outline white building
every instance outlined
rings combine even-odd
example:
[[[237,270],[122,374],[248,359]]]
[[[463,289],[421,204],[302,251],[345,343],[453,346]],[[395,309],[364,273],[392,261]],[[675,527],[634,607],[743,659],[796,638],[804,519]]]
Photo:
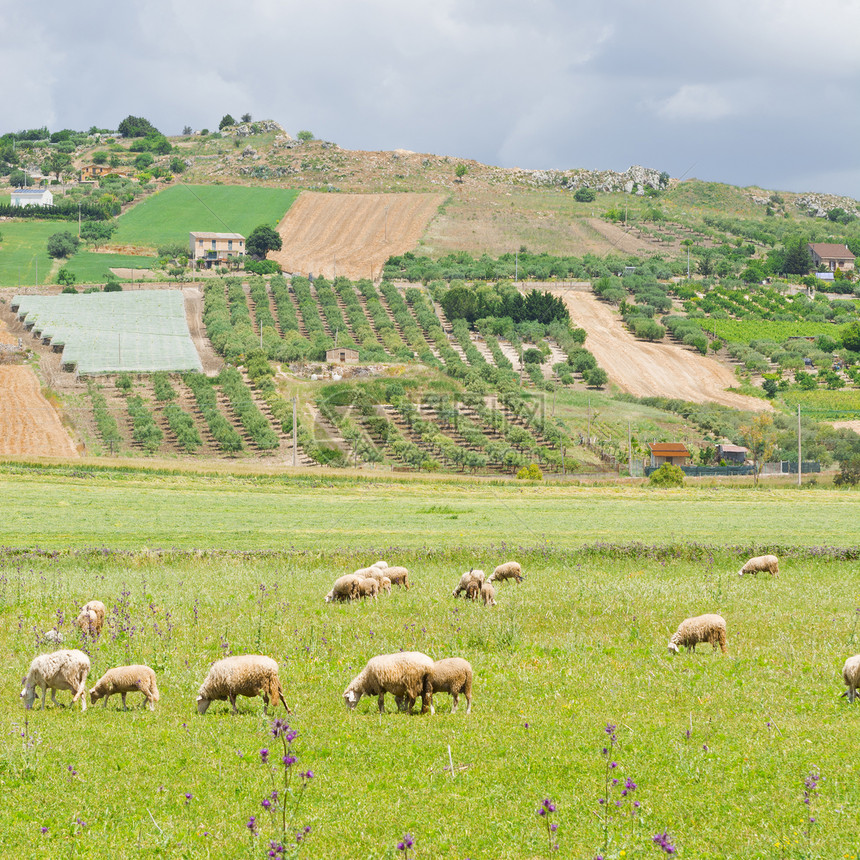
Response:
[[[26,187],[13,189],[11,193],[11,207],[23,207],[33,205],[42,207],[53,205],[53,194],[48,188],[39,188]]]

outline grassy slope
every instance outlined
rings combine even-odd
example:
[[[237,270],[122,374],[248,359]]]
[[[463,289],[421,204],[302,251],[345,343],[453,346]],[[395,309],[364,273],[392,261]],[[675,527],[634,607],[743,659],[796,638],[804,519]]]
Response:
[[[0,231],[3,238],[0,244],[0,285],[7,286],[26,285],[38,283],[45,283],[54,261],[47,255],[47,239],[55,233],[67,230],[77,236],[77,222],[20,220],[3,222]]]
[[[65,266],[76,275],[78,283],[102,283],[106,280],[110,268],[120,268],[124,267],[140,269],[147,269],[151,268],[156,258],[121,254],[112,254],[87,251],[82,251],[76,254]]]
[[[289,208],[299,192],[290,189],[258,188],[235,186],[200,186],[176,184],[142,201],[118,219],[118,229],[113,239],[115,243],[129,243],[154,246],[171,242],[187,242],[189,231],[237,232],[247,236],[259,224],[275,225]]]

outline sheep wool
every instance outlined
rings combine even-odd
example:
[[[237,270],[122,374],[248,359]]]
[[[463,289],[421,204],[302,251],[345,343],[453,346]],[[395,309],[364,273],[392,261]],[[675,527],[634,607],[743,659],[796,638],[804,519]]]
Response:
[[[518,583],[523,581],[521,565],[515,561],[509,561],[497,566],[487,580],[490,582],[496,581],[500,582],[509,579],[513,579]]]
[[[482,586],[485,580],[485,574],[483,570],[471,569],[462,575],[458,584],[452,594],[455,598],[467,590],[469,583],[474,581],[478,583],[479,587]]]
[[[354,574],[348,574],[338,578],[335,582],[331,590],[325,597],[325,602],[338,602],[356,600],[359,596],[360,584],[365,577]]]
[[[774,555],[765,555],[751,558],[750,558],[739,571],[739,575],[750,574],[756,575],[759,572],[768,572],[774,577],[778,575],[779,571],[778,558]]]
[[[848,658],[843,667],[842,674],[844,682],[847,687],[847,691],[842,695],[847,695],[849,702],[853,703],[858,694],[858,688],[860,688],[860,654]]]
[[[481,595],[484,605],[494,606],[496,605],[495,594],[495,587],[489,582],[485,582],[481,588]]]
[[[25,709],[32,709],[36,688],[41,688],[42,710],[45,708],[47,689],[51,689],[51,700],[54,705],[58,705],[55,696],[57,690],[68,690],[72,692],[72,705],[80,699],[82,710],[86,710],[86,693],[85,686],[90,667],[89,657],[82,651],[75,649],[63,649],[35,657],[31,663],[20,696],[24,699]]]
[[[460,693],[464,694],[467,704],[466,715],[471,713],[473,672],[470,664],[467,660],[460,658],[447,658],[435,662],[430,675],[430,710],[431,714],[435,713],[432,697],[436,692],[447,692],[452,696],[453,702],[451,714],[457,712]]]
[[[94,638],[98,637],[101,632],[105,618],[106,610],[104,603],[98,600],[91,600],[82,607],[75,623],[80,628],[83,633],[88,634]]]
[[[284,698],[283,690],[278,673],[278,665],[275,660],[263,655],[239,655],[225,658],[214,663],[210,669],[199,690],[197,698],[198,714],[205,714],[211,701],[220,701],[229,700],[234,714],[237,713],[236,696],[254,697],[262,696],[266,713],[269,702],[275,707],[282,701],[287,713],[291,712]]]
[[[465,596],[467,600],[472,600],[477,601],[481,587],[477,582],[471,581],[467,586]]]
[[[359,593],[360,597],[365,598],[369,597],[375,601],[380,589],[379,583],[373,578],[362,579],[359,585]]]
[[[153,710],[160,697],[156,682],[155,672],[147,665],[130,665],[112,668],[105,672],[90,691],[91,704],[95,705],[99,699],[104,698],[103,705],[106,709],[109,697],[118,692],[121,696],[123,710],[127,710],[126,701],[127,694],[133,692],[143,692],[145,702],[149,710]]]
[[[385,576],[388,577],[393,585],[403,586],[404,588],[408,590],[410,586],[408,579],[408,568],[401,566],[392,566],[384,569]]]
[[[677,630],[668,643],[669,652],[677,653],[681,645],[689,651],[694,651],[697,644],[704,642],[710,643],[715,651],[718,645],[723,653],[727,653],[726,640],[726,622],[722,617],[716,614],[707,614],[699,616],[688,618],[681,622]]]
[[[416,699],[422,697],[422,713],[426,713],[430,706],[430,682],[428,678],[435,662],[428,656],[420,652],[397,652],[391,654],[379,655],[370,659],[363,669],[350,683],[343,694],[344,701],[349,709],[354,709],[362,696],[377,696],[379,713],[384,713],[384,698],[386,692],[394,695],[398,702],[398,708],[411,713]]]

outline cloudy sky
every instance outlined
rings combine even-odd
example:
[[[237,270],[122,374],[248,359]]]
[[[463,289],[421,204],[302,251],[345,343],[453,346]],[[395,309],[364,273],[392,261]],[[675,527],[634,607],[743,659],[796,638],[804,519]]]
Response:
[[[370,150],[402,148],[511,167],[617,169],[639,164],[684,177],[792,191],[818,191],[860,197],[860,2],[853,0],[604,0],[315,0],[151,0],[136,4],[114,0],[0,0],[0,80],[4,81],[0,129],[116,127],[126,115],[144,116],[166,134],[179,134],[184,126],[216,128],[225,113],[278,120],[291,135],[304,128],[345,148]]]

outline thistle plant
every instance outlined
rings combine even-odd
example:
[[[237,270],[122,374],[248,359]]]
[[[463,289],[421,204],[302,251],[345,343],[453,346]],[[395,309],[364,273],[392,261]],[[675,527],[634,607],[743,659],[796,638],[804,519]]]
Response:
[[[549,851],[557,851],[559,848],[556,835],[558,827],[558,823],[551,820],[553,815],[556,811],[556,806],[549,798],[545,798],[542,802],[541,806],[537,809],[537,814],[541,819],[546,829]]]
[[[410,857],[415,857],[411,853],[411,849],[414,847],[415,841],[413,837],[408,833],[406,833],[396,847],[398,852],[402,852],[403,860],[410,860]]]
[[[813,825],[817,822],[813,814],[813,805],[817,796],[818,784],[820,779],[820,775],[817,767],[814,766],[804,780],[803,802],[806,808],[805,816],[806,818],[806,827],[804,834],[809,842],[811,840]]]
[[[602,855],[607,854],[612,836],[612,829],[617,826],[618,830],[616,841],[622,843],[625,824],[633,822],[636,818],[641,805],[634,795],[638,785],[629,777],[623,780],[618,771],[618,763],[615,759],[618,744],[615,725],[607,724],[604,731],[607,736],[606,744],[602,749],[601,754],[604,759],[604,782],[602,796],[597,800],[600,807],[599,817],[603,834]]]

